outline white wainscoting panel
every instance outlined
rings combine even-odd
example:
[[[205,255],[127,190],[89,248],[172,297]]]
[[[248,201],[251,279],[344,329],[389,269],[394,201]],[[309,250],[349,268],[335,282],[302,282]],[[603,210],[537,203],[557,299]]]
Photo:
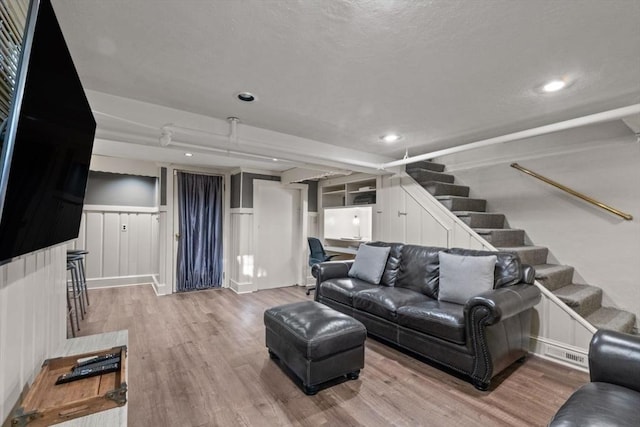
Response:
[[[74,243],[74,247],[86,249],[90,252],[86,257],[86,274],[89,287],[99,285],[109,286],[120,284],[125,284],[149,282],[151,276],[159,273],[159,214],[155,212],[149,212],[149,208],[140,208],[141,212],[133,212],[134,208],[128,207],[122,211],[110,211],[88,210],[83,213],[79,235]]]
[[[230,277],[229,284],[231,289],[238,293],[252,292],[258,289],[253,279],[254,270],[253,235],[253,209],[241,208],[241,209],[231,209],[230,269],[229,270]]]
[[[16,260],[0,267],[0,420],[6,419],[17,401],[24,386],[31,383],[39,371],[43,361],[51,356],[62,344],[66,338],[66,245],[63,244],[20,257]]]

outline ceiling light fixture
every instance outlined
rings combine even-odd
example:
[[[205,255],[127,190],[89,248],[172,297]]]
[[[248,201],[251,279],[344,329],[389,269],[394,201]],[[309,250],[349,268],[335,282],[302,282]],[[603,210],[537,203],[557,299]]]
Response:
[[[249,92],[245,91],[236,94],[236,96],[240,101],[247,102],[252,102],[256,100],[257,98],[255,95]]]
[[[548,93],[555,92],[564,89],[567,85],[567,83],[563,80],[552,80],[542,86],[542,91]]]
[[[380,138],[381,141],[387,143],[393,143],[398,141],[402,139],[402,135],[394,133],[390,133],[382,136]]]
[[[184,156],[188,157],[192,157],[193,155],[193,154],[189,152],[185,152],[184,155]]]

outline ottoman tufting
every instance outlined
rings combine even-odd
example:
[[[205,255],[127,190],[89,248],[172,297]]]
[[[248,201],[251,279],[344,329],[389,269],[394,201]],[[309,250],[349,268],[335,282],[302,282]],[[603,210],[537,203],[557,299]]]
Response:
[[[350,379],[357,379],[360,371],[364,366],[364,342],[366,338],[366,330],[363,324],[349,316],[314,301],[304,301],[273,307],[264,312],[264,321],[266,332],[266,344],[271,358],[278,359],[302,381],[304,392],[309,395],[317,394],[319,384],[345,375]]]

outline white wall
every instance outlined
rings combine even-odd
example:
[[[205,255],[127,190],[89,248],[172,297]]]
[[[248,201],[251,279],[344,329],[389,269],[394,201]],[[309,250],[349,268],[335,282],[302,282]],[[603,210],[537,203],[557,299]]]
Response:
[[[78,237],[75,242],[76,247],[88,250],[85,263],[87,282],[89,287],[111,285],[119,285],[139,283],[148,283],[153,275],[158,273],[158,251],[159,229],[158,212],[145,212],[143,208],[97,206],[86,205],[83,214]],[[126,225],[126,231],[121,230]]]
[[[637,267],[640,263],[640,146],[632,132],[619,121],[545,136],[441,158],[435,160],[446,164],[458,181],[471,186],[471,196],[488,199],[488,211],[505,213],[512,228],[523,228],[534,244],[548,247],[558,262],[574,266],[585,283],[601,287],[604,291],[605,305],[611,305],[633,312],[640,318],[640,290]],[[633,221],[626,221],[520,172],[508,165],[514,161],[538,173],[634,216]]]
[[[0,422],[8,417],[26,383],[31,383],[40,369],[42,362],[53,354],[59,348],[66,338],[66,245],[59,246],[21,257],[17,260],[0,267]]]

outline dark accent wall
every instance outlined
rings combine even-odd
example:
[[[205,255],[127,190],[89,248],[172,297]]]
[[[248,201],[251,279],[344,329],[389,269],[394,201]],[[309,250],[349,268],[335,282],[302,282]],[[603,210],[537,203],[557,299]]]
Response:
[[[130,175],[93,171],[89,171],[85,200],[84,204],[127,206],[150,207],[156,207],[156,194],[157,178],[153,177]]]
[[[167,202],[167,168],[165,167],[161,167],[160,174],[160,205],[162,206],[166,206]]]
[[[308,212],[318,212],[318,181],[304,181],[301,183],[308,184]]]
[[[241,186],[242,172],[237,174],[231,175],[230,182],[230,208],[240,208],[241,196]]]

